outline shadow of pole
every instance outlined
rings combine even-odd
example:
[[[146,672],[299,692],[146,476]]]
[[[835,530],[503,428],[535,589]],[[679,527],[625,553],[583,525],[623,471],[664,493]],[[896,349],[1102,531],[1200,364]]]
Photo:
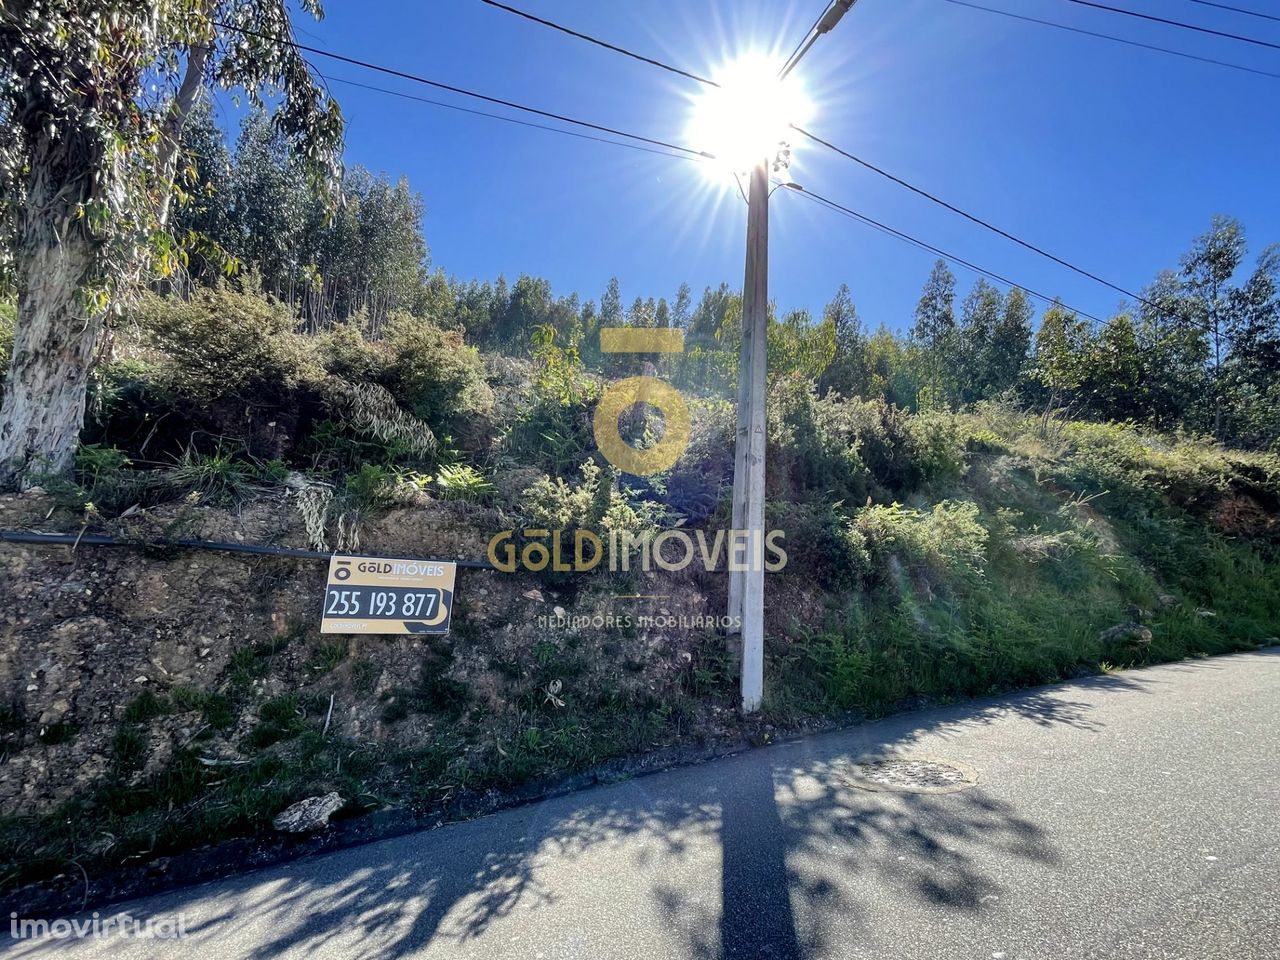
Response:
[[[777,805],[772,767],[764,764],[743,765],[743,776],[734,789],[723,790],[720,833],[722,858],[720,935],[722,956],[728,960],[743,958],[776,958],[786,960],[802,957],[790,896],[791,883],[786,863],[788,840]]]

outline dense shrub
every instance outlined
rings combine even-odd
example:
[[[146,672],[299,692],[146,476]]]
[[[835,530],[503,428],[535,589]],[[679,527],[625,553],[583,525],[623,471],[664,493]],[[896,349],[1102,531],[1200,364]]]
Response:
[[[444,464],[438,468],[434,483],[442,499],[461,500],[477,503],[484,503],[490,501],[496,493],[495,485],[473,467],[465,464]]]
[[[526,527],[555,530],[587,529],[599,532],[639,532],[656,527],[662,518],[661,505],[648,501],[637,501],[625,495],[617,486],[614,475],[607,473],[593,460],[586,460],[580,468],[580,481],[572,485],[559,478],[544,477],[525,491],[521,498],[520,508]]]
[[[911,416],[908,426],[922,478],[925,482],[959,479],[965,472],[965,434],[954,414],[940,411],[927,411]]]
[[[266,458],[286,456],[328,473],[345,473],[365,463],[422,465],[434,459],[441,443],[460,425],[475,428],[492,407],[492,395],[484,381],[478,353],[463,343],[460,334],[408,315],[395,315],[383,341],[369,341],[360,330],[361,315],[320,335],[300,335],[290,308],[254,290],[251,279],[241,286],[200,289],[188,300],[149,296],[137,307],[137,330],[117,342],[117,358],[103,366],[95,378],[89,439],[116,442],[123,437],[157,440],[148,455],[179,452],[203,434],[205,447],[224,437],[243,444],[248,454]]]
[[[895,493],[905,493],[914,490],[926,476],[917,451],[916,439],[910,427],[911,416],[907,411],[881,399],[867,401],[846,401],[850,429],[858,438],[860,456],[876,484],[883,489]]]
[[[507,424],[502,446],[503,455],[512,460],[537,466],[554,476],[563,476],[596,450],[592,421],[592,412],[601,392],[600,381],[584,374],[577,353],[561,350],[552,342],[539,345],[521,395],[513,395],[509,385],[504,392],[511,397],[513,414]],[[501,372],[509,377],[515,372],[508,369]]]
[[[789,493],[856,502],[866,498],[868,471],[859,455],[860,436],[851,417],[849,404],[832,393],[820,399],[813,384],[799,378],[785,378],[775,384],[769,396],[769,464],[774,474],[772,481]]]
[[[370,342],[362,335],[360,323],[361,315],[357,316],[352,322],[335,325],[332,329],[314,337],[315,350],[325,370],[331,375],[352,383],[365,382],[382,382],[386,380],[392,359],[386,344],[382,342]]]
[[[735,451],[736,409],[727,401],[689,397],[687,401],[691,424],[689,444],[678,460],[666,474],[648,482],[652,498],[661,501],[672,514],[683,517],[691,524],[702,523],[715,512],[732,483]]]
[[[478,414],[488,413],[493,405],[493,395],[484,380],[483,369],[478,352],[464,342],[462,333],[456,330],[445,330],[427,320],[402,313],[393,316],[385,340],[385,348],[389,355],[386,386],[404,408],[438,430]]]
[[[802,504],[772,502],[767,505],[766,529],[783,531],[782,547],[787,551],[787,564],[784,570],[832,590],[860,589],[864,580],[872,571],[872,564],[865,537],[851,526],[846,517],[830,505],[822,503]]]
[[[324,375],[311,340],[295,332],[295,320],[287,305],[253,292],[223,286],[199,289],[189,300],[148,296],[135,312],[149,344],[159,352],[158,388],[173,401],[203,407],[231,400],[263,406],[280,405],[292,391],[316,384]]]
[[[930,511],[921,511],[896,504],[867,506],[856,514],[853,529],[864,537],[873,558],[884,563],[892,556],[910,566],[929,569],[937,573],[965,578],[981,575],[985,567],[988,532],[978,520],[979,510],[977,504],[965,501],[941,501]]]

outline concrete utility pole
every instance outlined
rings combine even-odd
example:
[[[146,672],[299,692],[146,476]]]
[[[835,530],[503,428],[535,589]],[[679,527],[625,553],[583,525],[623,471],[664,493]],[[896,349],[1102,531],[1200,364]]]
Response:
[[[759,710],[763,698],[764,524],[766,432],[768,271],[768,227],[769,177],[772,170],[785,165],[783,144],[777,144],[777,151],[760,159],[750,172],[746,257],[742,309],[742,334],[739,365],[738,410],[732,512],[732,530],[748,532],[745,570],[732,570],[736,557],[730,541],[728,616],[741,625],[741,703],[744,714]],[[831,31],[857,0],[833,0],[798,49],[779,71],[779,81],[785,79],[820,36]]]
[[[761,158],[750,174],[746,256],[742,309],[742,333],[739,364],[738,411],[732,515],[733,530],[748,531],[745,570],[730,570],[729,595],[729,616],[741,619],[741,687],[743,712],[750,713],[759,709],[763,693],[764,522],[766,431],[768,272],[768,225],[769,173],[773,165],[773,157]]]

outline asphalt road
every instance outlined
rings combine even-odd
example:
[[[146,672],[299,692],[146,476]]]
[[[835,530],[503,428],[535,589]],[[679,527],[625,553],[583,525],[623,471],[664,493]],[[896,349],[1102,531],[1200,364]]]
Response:
[[[56,945],[0,938],[13,953],[85,957],[487,958],[681,958],[686,957],[999,958],[1280,958],[1280,647],[1265,652],[1163,666],[907,715],[689,768],[595,789],[467,823],[327,855],[122,906],[135,918],[182,913],[187,937],[178,943],[105,937]],[[979,785],[959,792],[924,794],[867,791],[853,785],[851,762],[874,753],[950,760],[978,774]]]

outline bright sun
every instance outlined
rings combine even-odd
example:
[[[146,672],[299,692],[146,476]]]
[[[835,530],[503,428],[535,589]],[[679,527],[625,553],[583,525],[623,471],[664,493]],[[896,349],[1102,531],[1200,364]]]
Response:
[[[738,59],[712,75],[720,86],[708,88],[694,103],[687,134],[690,144],[715,156],[717,161],[712,165],[717,176],[745,173],[766,156],[772,158],[781,143],[792,141],[791,124],[805,124],[811,111],[811,104],[802,87],[796,79],[778,80],[778,64],[767,56],[753,55]]]

